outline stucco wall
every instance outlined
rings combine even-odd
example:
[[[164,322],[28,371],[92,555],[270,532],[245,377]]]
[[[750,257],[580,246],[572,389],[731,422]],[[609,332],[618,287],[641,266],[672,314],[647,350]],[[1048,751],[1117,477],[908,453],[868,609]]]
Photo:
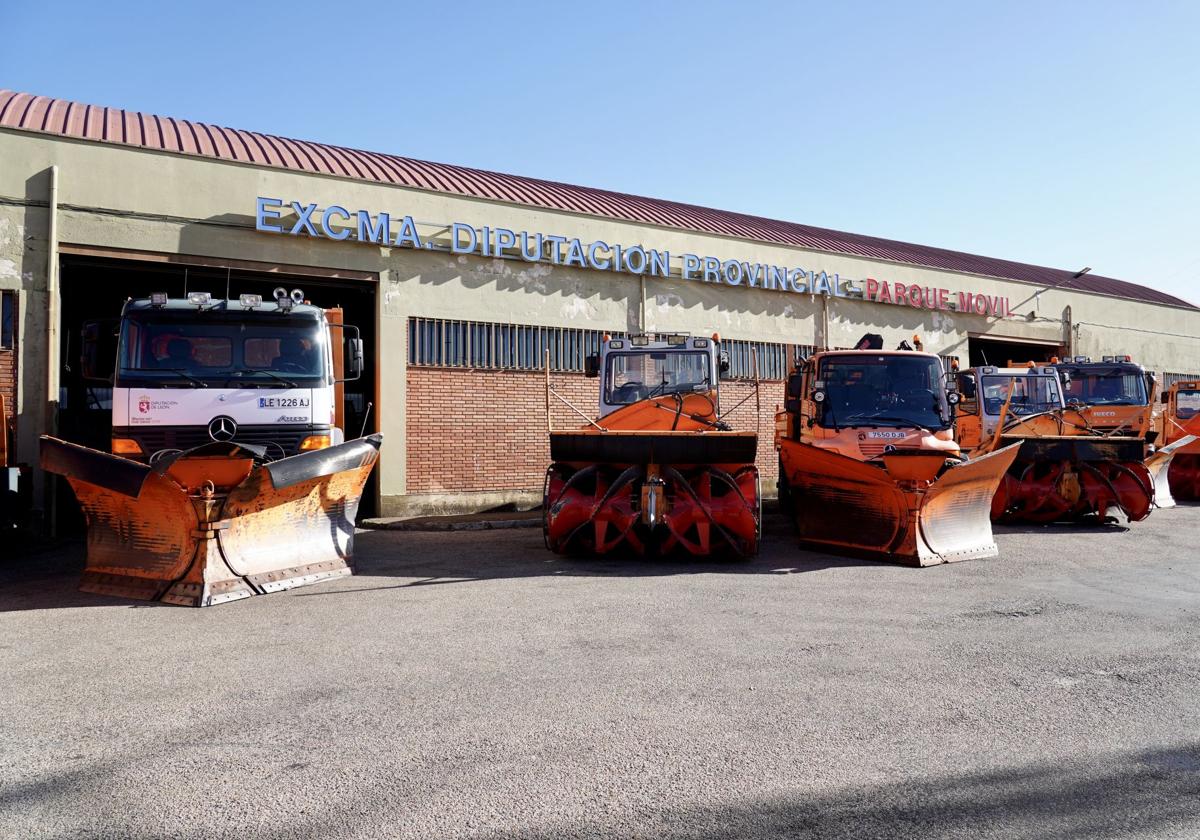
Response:
[[[411,214],[427,233],[454,221],[614,242],[756,262],[798,266],[858,280],[869,277],[1008,297],[1014,310],[1024,314],[1034,308],[1033,285],[749,241],[336,178],[5,130],[0,140],[0,287],[25,289],[21,299],[20,456],[33,461],[46,401],[44,332],[48,167],[59,166],[59,239],[67,244],[370,273],[379,283],[381,389],[378,419],[389,441],[379,472],[383,496],[403,495],[407,488],[404,424],[406,405],[405,321],[410,315],[543,325],[622,329],[638,325],[642,282],[633,275],[255,232],[254,201],[260,195],[391,212],[393,218]],[[999,319],[837,298],[829,300],[829,345],[847,346],[868,330],[882,333],[889,344],[919,332],[932,352],[965,356],[968,334],[1062,342],[1062,312],[1068,305],[1079,328],[1076,352],[1094,355],[1125,351],[1154,370],[1200,370],[1200,312],[1045,289],[1036,299],[1036,319]],[[811,345],[821,341],[822,299],[806,294],[728,286],[674,278],[646,278],[646,328]]]

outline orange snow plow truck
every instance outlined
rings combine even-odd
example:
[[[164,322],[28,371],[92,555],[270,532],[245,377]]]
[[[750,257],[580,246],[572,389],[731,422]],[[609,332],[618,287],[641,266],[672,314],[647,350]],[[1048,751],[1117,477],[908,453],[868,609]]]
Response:
[[[1154,386],[1143,370],[1126,362],[1092,365],[1081,358],[1067,369],[1056,363],[1045,365],[1030,362],[1020,367],[981,366],[957,373],[960,400],[957,406],[959,443],[974,455],[982,455],[1004,446],[1019,442],[1022,448],[992,502],[994,521],[1050,522],[1108,518],[1115,508],[1133,522],[1146,518],[1155,506],[1168,508],[1174,504],[1165,482],[1166,470],[1176,447],[1153,448],[1148,395]],[[1101,386],[1091,380],[1116,379]],[[1086,399],[1105,402],[1082,403]]]
[[[864,555],[919,566],[997,555],[990,522],[991,499],[1018,450],[1015,445],[973,460],[964,456],[954,438],[952,406],[959,396],[949,387],[939,357],[903,342],[898,350],[884,352],[880,335],[867,334],[853,350],[822,351],[802,361],[788,379],[785,409],[776,416],[776,446],[779,456],[779,490],[781,506],[793,516],[801,542],[854,555]]]
[[[1190,500],[1200,500],[1200,380],[1174,382],[1163,395],[1162,431],[1161,442],[1166,446],[1173,446],[1190,437],[1196,438],[1185,442],[1177,449],[1169,467],[1168,480],[1171,493],[1176,498]]]
[[[49,437],[41,438],[41,466],[68,479],[87,520],[87,560],[80,588],[87,592],[202,607],[349,575],[356,516],[364,486],[379,456],[380,434],[344,441],[341,402],[343,382],[362,374],[362,343],[353,327],[341,324],[341,310],[323,310],[305,303],[302,291],[277,289],[275,302],[264,303],[258,294],[218,301],[201,292],[173,301],[164,294],[125,303],[114,347],[112,324],[85,327],[82,367],[86,377],[111,384],[113,408],[112,454]]]
[[[599,354],[587,358],[586,374],[600,379],[599,417],[581,428],[549,432],[551,464],[546,473],[543,506],[545,544],[558,554],[603,554],[622,549],[641,554],[664,554],[676,550],[699,556],[714,555],[751,556],[757,554],[760,530],[759,474],[756,465],[757,433],[733,431],[720,412],[719,377],[728,367],[717,338],[635,335],[603,340]],[[552,393],[547,369],[547,412]],[[586,419],[588,415],[553,394]]]

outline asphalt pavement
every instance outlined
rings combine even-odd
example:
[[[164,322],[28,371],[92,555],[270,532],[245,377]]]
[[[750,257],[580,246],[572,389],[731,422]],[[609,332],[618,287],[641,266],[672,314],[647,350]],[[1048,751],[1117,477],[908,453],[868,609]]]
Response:
[[[647,838],[858,837],[869,838],[1197,838],[1200,826],[1200,505],[1159,512],[1130,528],[999,528],[1000,558],[917,570],[800,551],[775,519],[758,559],[747,562],[565,560],[550,555],[532,529],[449,532],[373,531],[358,534],[358,575],[338,581],[201,610],[139,603],[76,592],[81,545],[0,564],[0,837]]]

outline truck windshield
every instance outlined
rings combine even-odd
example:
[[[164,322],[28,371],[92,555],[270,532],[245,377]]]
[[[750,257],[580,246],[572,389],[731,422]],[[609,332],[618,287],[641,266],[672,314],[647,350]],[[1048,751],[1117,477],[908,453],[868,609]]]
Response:
[[[990,416],[999,416],[1011,389],[1012,395],[1008,410],[1010,414],[1027,415],[1049,411],[1063,407],[1057,377],[1033,375],[989,375],[982,377],[984,413]]]
[[[1087,372],[1083,370],[1071,370],[1070,380],[1065,386],[1064,390],[1067,403],[1079,403],[1085,405],[1126,405],[1135,406],[1146,405],[1148,400],[1145,382],[1142,373],[1138,371],[1111,370],[1100,372]]]
[[[608,355],[605,388],[606,402],[611,405],[627,405],[651,397],[665,394],[712,390],[708,354],[702,352],[680,351],[648,351],[644,352],[614,353]]]
[[[1178,390],[1176,400],[1176,414],[1179,419],[1190,419],[1200,415],[1200,390]]]
[[[868,353],[856,353],[852,356],[831,356],[821,360],[819,374],[825,393],[822,424],[828,427],[877,426],[912,427],[939,430],[950,427],[950,418],[939,359],[917,355],[872,355]]]
[[[202,384],[212,387],[312,387],[325,381],[327,375],[326,352],[319,323],[309,319],[282,319],[264,322],[172,317],[167,314],[140,315],[124,320],[120,339],[118,379],[163,387],[187,387]]]

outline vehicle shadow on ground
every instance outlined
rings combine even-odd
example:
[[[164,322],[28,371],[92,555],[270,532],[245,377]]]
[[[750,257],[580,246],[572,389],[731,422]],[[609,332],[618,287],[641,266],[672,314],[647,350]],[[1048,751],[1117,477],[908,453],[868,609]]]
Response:
[[[1192,743],[1172,748],[1132,752],[1085,763],[1039,764],[990,772],[966,773],[937,778],[899,779],[892,783],[788,799],[778,798],[720,806],[663,807],[670,825],[652,832],[660,840],[709,838],[727,840],[776,837],[833,838],[921,837],[930,840],[969,837],[1037,837],[1043,840],[1080,840],[1092,837],[1136,836],[1141,837],[1190,836],[1200,823],[1200,744]],[[490,840],[546,840],[562,836],[562,828],[541,831],[525,829],[484,834]],[[601,836],[613,828],[597,823],[569,836]]]
[[[361,531],[355,537],[355,577],[416,578],[405,582],[381,586],[348,586],[344,588],[298,593],[305,596],[345,594],[356,591],[415,587],[479,581],[559,576],[648,577],[705,574],[795,574],[834,568],[889,565],[876,561],[807,551],[797,546],[788,524],[782,520],[766,527],[758,557],[742,558],[736,556],[699,558],[678,552],[666,557],[647,557],[628,551],[601,556],[558,556],[545,547],[540,528],[460,532]]]
[[[1191,837],[1200,820],[1200,743],[1193,743],[1030,764],[987,771],[923,774],[918,766],[885,784],[844,785],[827,792],[712,803],[664,801],[647,813],[644,803],[627,803],[618,794],[576,807],[577,822],[537,826],[508,813],[480,813],[473,826],[444,826],[446,836],[468,836],[497,840],[554,840],[564,837],[653,837],[657,840],[747,840],[754,838],[883,838],[918,837],[925,839],[1035,837],[1041,840],[1082,840],[1094,837]],[[132,758],[52,773],[31,773],[27,779],[0,789],[0,810],[19,817],[50,808],[80,828],[97,827],[86,805],[103,806],[105,836],[145,836],[152,826],[175,838],[208,838],[223,829],[263,838],[386,836],[396,820],[437,806],[417,799],[380,800],[353,786],[319,807],[255,821],[236,811],[205,819],[153,811],[149,800],[95,803],[95,780],[128,777],[138,762]],[[379,767],[375,785],[388,790],[408,768]],[[510,828],[491,828],[497,822],[519,823]]]
[[[1128,522],[1094,523],[1090,522],[1074,523],[992,523],[993,533],[1000,536],[1007,534],[1061,534],[1072,535],[1119,534],[1128,532],[1132,529]],[[1136,528],[1136,523],[1131,527]]]
[[[0,613],[29,610],[124,606],[129,607],[158,607],[164,604],[95,594],[79,591],[80,578],[84,568],[85,546],[83,540],[62,540],[24,553],[0,563]]]

